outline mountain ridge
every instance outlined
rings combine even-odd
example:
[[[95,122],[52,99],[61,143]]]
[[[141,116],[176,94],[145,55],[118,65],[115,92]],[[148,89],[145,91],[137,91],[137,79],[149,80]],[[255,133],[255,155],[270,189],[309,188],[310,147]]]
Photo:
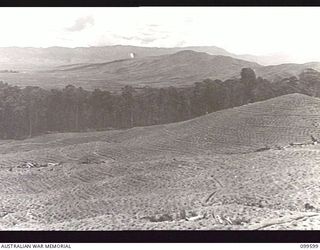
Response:
[[[242,68],[251,68],[255,70],[256,75],[272,81],[276,81],[293,76],[298,76],[305,68],[312,68],[316,70],[320,70],[320,63],[314,62],[303,64],[286,64],[263,66],[256,63],[223,55],[212,55],[205,52],[199,52],[191,50],[183,50],[171,54],[157,55],[142,57],[119,59],[112,61],[81,63],[47,66],[30,70],[16,72],[18,71],[3,70],[0,74],[0,80],[19,86],[25,86],[29,85],[47,88],[63,87],[70,84],[88,89],[93,89],[97,88],[106,89],[113,91],[119,91],[123,86],[128,85],[139,88],[147,86],[152,87],[166,87],[171,86],[182,87],[189,86],[197,82],[207,79],[218,79],[223,80],[239,77],[239,73]],[[28,57],[24,59],[28,62]]]
[[[30,47],[18,47],[14,46],[10,47],[0,47],[0,67],[15,67],[15,69],[26,70],[26,69],[43,68],[65,64],[90,63],[97,63],[107,61],[111,61],[129,58],[131,52],[135,53],[137,57],[141,57],[156,56],[175,53],[184,50],[193,50],[197,52],[205,52],[212,55],[222,55],[248,61],[252,61],[262,65],[268,65],[285,63],[287,60],[283,60],[279,57],[275,56],[262,56],[246,54],[240,54],[232,53],[222,48],[215,46],[197,46],[175,47],[145,47],[129,45],[112,45],[110,46],[101,46],[79,47],[69,48],[71,47],[53,46],[44,48]]]

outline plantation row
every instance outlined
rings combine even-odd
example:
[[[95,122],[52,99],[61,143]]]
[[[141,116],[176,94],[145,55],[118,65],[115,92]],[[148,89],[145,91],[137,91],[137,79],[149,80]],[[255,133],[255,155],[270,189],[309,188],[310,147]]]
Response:
[[[253,70],[245,67],[241,72],[241,79],[231,79],[224,81],[207,79],[202,82],[197,82],[192,86],[184,88],[149,88],[137,89],[127,86],[123,88],[121,94],[117,94],[97,89],[93,91],[89,91],[69,85],[62,89],[45,90],[39,87],[29,87],[21,88],[0,82],[0,139],[16,139],[29,137],[39,134],[50,132],[61,132],[103,130],[114,128],[128,128],[138,126],[144,126],[169,123],[186,120],[219,110],[237,106],[286,94],[298,92],[319,97],[320,91],[316,88],[320,87],[320,73],[311,69],[305,71],[298,77],[287,78],[277,82],[271,82],[256,76]]]

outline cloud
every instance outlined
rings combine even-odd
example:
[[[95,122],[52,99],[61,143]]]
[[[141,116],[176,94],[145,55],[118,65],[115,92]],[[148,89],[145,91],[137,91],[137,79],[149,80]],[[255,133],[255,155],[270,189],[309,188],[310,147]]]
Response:
[[[194,19],[190,17],[189,17],[185,19],[185,23],[188,23],[189,24],[194,22]]]
[[[75,32],[83,30],[88,26],[90,25],[90,26],[94,25],[94,18],[91,16],[85,16],[87,17],[82,17],[77,19],[74,24],[70,27],[66,28],[66,30],[71,32]]]
[[[139,36],[132,36],[116,35],[116,34],[112,36],[115,37],[117,39],[123,40],[139,43],[144,44],[149,44],[154,42],[158,40],[163,40],[170,36],[167,34],[164,35],[150,34],[143,33]]]
[[[186,45],[186,41],[182,40],[180,41],[178,41],[175,46],[176,47],[182,47]]]
[[[134,36],[127,36],[114,34],[113,37],[125,40],[130,40],[128,41],[136,39],[138,37]]]
[[[144,44],[148,44],[153,42],[159,39],[157,38],[142,38],[141,37],[140,42]]]
[[[122,40],[141,42],[141,43],[145,44],[153,42],[158,39],[154,37],[146,37],[130,36],[131,37],[127,36],[114,35],[114,37],[119,38]]]
[[[149,24],[148,26],[152,28],[156,28],[161,26],[158,24]]]

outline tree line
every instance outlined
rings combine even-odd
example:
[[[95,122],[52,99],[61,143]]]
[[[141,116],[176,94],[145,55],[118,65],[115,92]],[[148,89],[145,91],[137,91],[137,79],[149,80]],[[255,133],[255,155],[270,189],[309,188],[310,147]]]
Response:
[[[170,87],[166,88],[150,88],[136,89],[126,85],[119,94],[112,93],[108,91],[97,89],[93,91],[87,91],[82,88],[69,85],[62,89],[54,89],[48,90],[31,86],[20,88],[0,81],[0,139],[21,139],[49,132],[65,132],[88,131],[129,128],[137,126],[145,126],[175,122],[189,119],[216,111],[270,98],[285,94],[297,92],[316,96],[320,96],[320,73],[310,69],[304,72],[298,77],[286,78],[276,82],[271,82],[255,75],[254,71],[249,68],[243,68],[239,79],[229,79],[225,81],[207,79],[192,86],[183,88]]]

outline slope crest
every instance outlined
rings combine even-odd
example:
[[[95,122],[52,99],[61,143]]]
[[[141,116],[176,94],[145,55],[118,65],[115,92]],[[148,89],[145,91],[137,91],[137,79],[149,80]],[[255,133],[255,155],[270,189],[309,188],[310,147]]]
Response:
[[[262,147],[269,146],[267,147],[285,146],[296,142],[311,143],[311,136],[320,138],[320,99],[300,94],[289,94],[264,101],[243,106],[219,111],[197,118],[187,121],[165,125],[141,128],[137,128],[126,131],[124,143],[129,147],[149,147],[156,146],[165,147],[174,151],[189,152],[187,153],[196,152],[229,153],[250,152]]]

